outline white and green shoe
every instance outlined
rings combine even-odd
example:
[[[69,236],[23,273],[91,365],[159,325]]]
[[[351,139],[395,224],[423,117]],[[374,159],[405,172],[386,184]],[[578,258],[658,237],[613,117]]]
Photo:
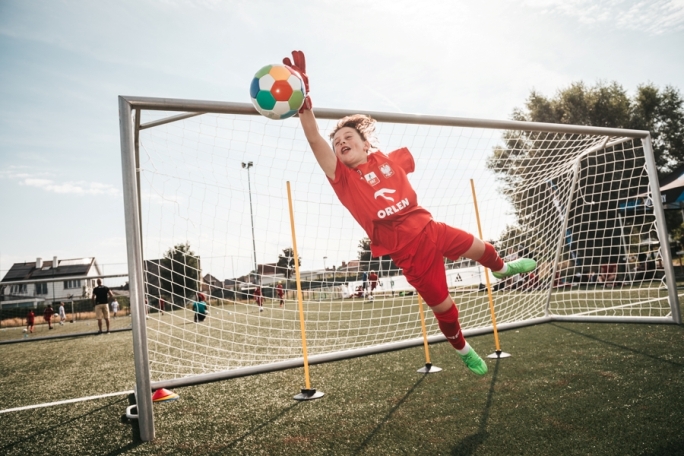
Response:
[[[492,275],[497,279],[501,279],[512,276],[517,274],[530,272],[536,269],[537,264],[535,260],[526,258],[520,258],[520,259],[505,263],[507,267],[505,273],[496,272],[492,271]]]
[[[486,363],[480,357],[471,346],[470,351],[465,355],[459,355],[466,365],[470,371],[480,376],[482,376],[486,374],[488,370]]]

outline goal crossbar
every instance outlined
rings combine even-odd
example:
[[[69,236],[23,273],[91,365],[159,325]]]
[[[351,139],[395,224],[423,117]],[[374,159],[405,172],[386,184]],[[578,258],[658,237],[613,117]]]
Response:
[[[316,117],[320,119],[337,119],[350,115],[361,113],[368,115],[377,120],[383,122],[413,124],[424,124],[444,126],[481,128],[492,129],[571,133],[614,136],[634,138],[645,138],[651,135],[648,131],[627,129],[532,122],[466,118],[415,114],[393,113],[363,110],[346,110],[323,108],[315,108]],[[158,111],[177,111],[193,113],[238,114],[245,115],[259,115],[253,105],[248,103],[223,102],[199,100],[123,96],[118,98],[131,109]],[[185,118],[184,115],[174,116],[173,121]]]

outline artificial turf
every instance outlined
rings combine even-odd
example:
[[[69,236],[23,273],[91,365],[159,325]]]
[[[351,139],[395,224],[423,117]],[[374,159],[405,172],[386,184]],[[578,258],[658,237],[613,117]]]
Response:
[[[480,379],[467,371],[449,344],[441,343],[431,346],[432,362],[445,371],[426,375],[415,372],[425,361],[422,347],[311,366],[311,385],[326,394],[316,401],[296,402],[292,398],[304,385],[303,368],[174,389],[180,400],[154,404],[156,440],[145,443],[139,440],[136,423],[120,419],[130,398],[124,395],[83,402],[0,414],[0,454],[268,454],[286,455],[357,454],[540,454],[684,454],[684,327],[678,325],[550,323],[500,333],[502,349],[512,354],[511,358],[487,361],[490,372]],[[131,389],[134,382],[130,331],[103,336],[45,341],[4,346],[0,371],[0,410],[41,402]],[[492,335],[470,337],[471,344],[483,355],[494,350]]]

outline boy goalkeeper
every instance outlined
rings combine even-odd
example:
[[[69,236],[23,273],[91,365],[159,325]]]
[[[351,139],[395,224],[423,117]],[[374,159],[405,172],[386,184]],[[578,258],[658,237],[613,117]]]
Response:
[[[330,136],[331,145],[321,136],[312,109],[304,54],[300,51],[293,51],[293,61],[286,57],[283,62],[302,75],[306,87],[307,97],[299,115],[303,130],[317,161],[327,177],[340,201],[366,232],[371,241],[371,252],[374,257],[390,255],[396,265],[402,269],[407,280],[420,294],[432,310],[438,322],[440,329],[471,371],[478,375],[487,374],[486,364],[463,337],[458,318],[458,311],[448,291],[443,257],[453,260],[464,257],[474,260],[493,271],[495,277],[500,278],[531,271],[537,267],[534,260],[524,258],[505,264],[492,245],[460,229],[435,221],[427,210],[418,205],[416,194],[406,176],[415,170],[414,160],[408,149],[404,148],[385,154],[372,145],[375,122],[371,117],[359,114],[345,117],[339,121]]]

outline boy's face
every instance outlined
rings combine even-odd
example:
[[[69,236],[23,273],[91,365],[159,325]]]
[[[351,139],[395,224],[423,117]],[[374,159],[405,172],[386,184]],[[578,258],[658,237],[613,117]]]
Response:
[[[348,127],[343,127],[335,133],[333,140],[333,146],[335,154],[340,160],[344,164],[349,167],[355,167],[363,163],[367,162],[367,152],[370,146],[369,142],[363,140],[358,132],[354,128]]]

